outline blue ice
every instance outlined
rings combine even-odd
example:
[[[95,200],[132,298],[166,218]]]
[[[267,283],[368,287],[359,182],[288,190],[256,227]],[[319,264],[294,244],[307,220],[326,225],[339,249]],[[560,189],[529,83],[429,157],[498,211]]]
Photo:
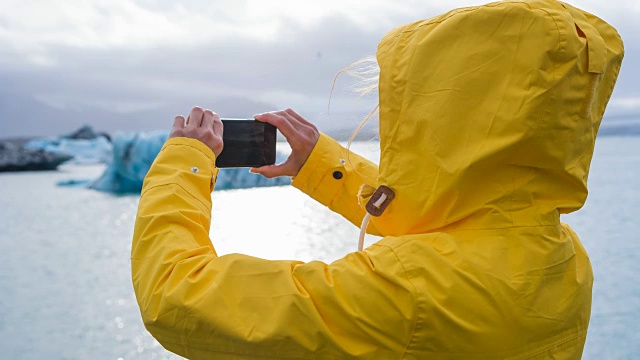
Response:
[[[104,163],[110,159],[112,150],[112,144],[104,136],[99,136],[93,139],[74,139],[62,137],[58,138],[38,138],[31,140],[24,145],[27,149],[40,150],[56,154],[64,154],[73,156],[72,162],[80,164],[85,164]]]
[[[167,132],[154,132],[126,133],[117,133],[113,139],[113,154],[102,176],[91,184],[90,188],[102,191],[121,194],[140,192],[145,177],[152,163],[164,144],[168,136]],[[216,190],[240,189],[257,187],[278,186],[290,184],[289,178],[280,178],[268,179],[258,175],[249,173],[247,168],[226,168],[220,170],[216,185]],[[277,151],[277,163],[286,159],[287,154]]]

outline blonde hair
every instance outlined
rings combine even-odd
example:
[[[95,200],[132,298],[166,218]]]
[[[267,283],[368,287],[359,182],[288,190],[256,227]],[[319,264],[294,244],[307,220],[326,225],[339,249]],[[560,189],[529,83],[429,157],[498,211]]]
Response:
[[[360,98],[378,90],[380,68],[374,55],[370,55],[351,64],[337,73],[334,77],[329,98],[328,111],[329,112],[332,97],[338,77],[343,74],[349,75],[357,80],[355,84],[351,87],[351,91],[359,95]],[[367,116],[361,121],[356,129],[349,138],[347,146],[347,150],[349,150],[353,141],[368,122],[377,112],[379,108],[378,103]],[[347,151],[347,157],[349,157],[350,151]]]

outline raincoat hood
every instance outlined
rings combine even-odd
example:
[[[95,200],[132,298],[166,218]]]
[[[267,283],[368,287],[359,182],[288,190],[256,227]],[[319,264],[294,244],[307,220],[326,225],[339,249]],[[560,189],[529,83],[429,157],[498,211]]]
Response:
[[[132,282],[145,327],[165,348],[189,359],[580,359],[590,321],[593,275],[589,258],[576,233],[558,216],[582,207],[588,192],[586,183],[597,131],[620,68],[623,44],[614,29],[596,17],[556,1],[537,0],[524,2],[502,2],[459,10],[391,30],[379,44],[381,157],[379,166],[354,153],[346,162],[348,150],[323,133],[291,184],[364,230],[385,236],[361,251],[350,253],[329,264],[320,261],[268,260],[240,254],[218,255],[210,238],[213,205],[211,194],[218,174],[212,149],[196,139],[179,137],[168,139],[145,178],[134,229],[131,256]],[[313,249],[336,245],[344,234],[318,221],[309,223],[309,231],[321,231],[326,238]],[[386,208],[369,229],[363,205],[366,200]],[[382,204],[370,194],[382,185],[392,188],[396,198]],[[251,241],[270,246],[267,230]]]
[[[397,195],[382,216],[373,219],[376,228],[384,235],[414,234],[447,229],[485,229],[559,224],[559,214],[569,213],[582,207],[587,197],[587,178],[597,132],[620,69],[623,53],[623,44],[615,29],[597,17],[558,1],[541,0],[525,2],[498,2],[480,7],[459,9],[436,17],[395,28],[385,35],[378,47],[381,158],[378,185],[388,185]]]

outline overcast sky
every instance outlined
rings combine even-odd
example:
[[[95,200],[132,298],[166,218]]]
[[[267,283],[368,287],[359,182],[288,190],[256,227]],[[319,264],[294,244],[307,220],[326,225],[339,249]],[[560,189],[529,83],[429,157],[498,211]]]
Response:
[[[332,117],[327,117],[327,105],[334,75],[341,69],[364,56],[375,54],[377,44],[386,31],[401,24],[433,16],[453,8],[484,3],[480,1],[451,0],[446,2],[433,0],[386,1],[374,0],[273,1],[248,0],[218,1],[196,0],[185,2],[162,0],[60,0],[56,1],[16,0],[0,0],[0,137],[48,135],[70,132],[85,122],[105,131],[168,129],[175,114],[188,112],[192,104],[210,108],[226,117],[250,117],[256,113],[291,107],[318,124],[324,130],[353,128],[372,101],[358,101],[348,93],[348,79],[340,77],[331,107]],[[572,3],[599,16],[616,27],[625,41],[626,55],[619,81],[607,112],[607,122],[640,115],[640,53],[639,34],[640,2],[581,0]]]

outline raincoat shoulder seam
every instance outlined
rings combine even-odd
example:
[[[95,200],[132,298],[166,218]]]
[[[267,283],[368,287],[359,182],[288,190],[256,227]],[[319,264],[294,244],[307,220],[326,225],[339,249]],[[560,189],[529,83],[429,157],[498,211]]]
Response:
[[[410,335],[405,346],[402,354],[401,359],[404,357],[408,350],[415,335],[417,329],[418,319],[418,295],[417,297],[418,292],[417,288],[409,276],[406,268],[404,264],[392,247],[378,243],[374,245],[386,248],[393,254],[402,268],[405,274],[406,279],[410,283],[413,288],[412,295],[414,298],[414,306],[413,327]]]

